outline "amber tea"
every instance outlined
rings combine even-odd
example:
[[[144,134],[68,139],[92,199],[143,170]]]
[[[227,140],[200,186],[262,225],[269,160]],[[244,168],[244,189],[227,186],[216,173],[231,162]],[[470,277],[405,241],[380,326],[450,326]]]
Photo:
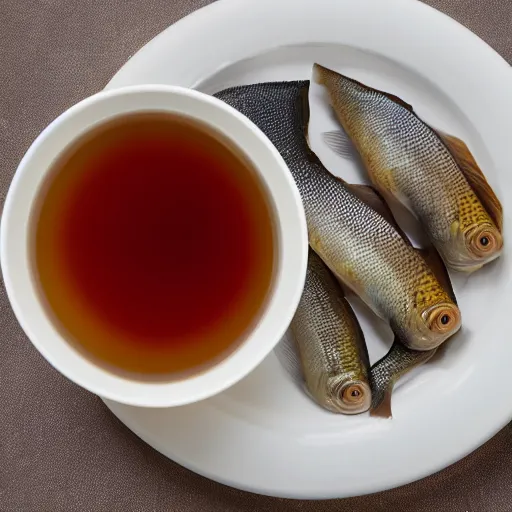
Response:
[[[266,192],[250,162],[219,135],[201,124],[183,117],[160,113],[129,114],[99,126],[73,145],[54,165],[34,214],[35,266],[41,292],[54,319],[81,351],[111,367],[131,372],[165,374],[196,369],[212,363],[236,348],[261,313],[272,283],[275,246],[271,207]]]

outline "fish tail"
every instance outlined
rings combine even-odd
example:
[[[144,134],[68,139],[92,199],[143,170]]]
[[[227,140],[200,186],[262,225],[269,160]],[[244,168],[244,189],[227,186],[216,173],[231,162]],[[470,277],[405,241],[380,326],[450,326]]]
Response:
[[[370,416],[375,417],[388,418],[392,418],[391,400],[392,394],[392,385],[383,392],[381,400],[374,401],[370,410]]]
[[[334,71],[327,68],[317,63],[315,63],[313,67],[313,78],[316,83],[327,86],[330,81],[335,78],[339,77],[339,74]]]

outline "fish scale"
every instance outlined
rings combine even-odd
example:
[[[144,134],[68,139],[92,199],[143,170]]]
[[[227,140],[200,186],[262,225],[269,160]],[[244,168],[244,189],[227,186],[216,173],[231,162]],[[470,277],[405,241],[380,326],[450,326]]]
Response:
[[[468,180],[453,152],[447,145],[447,139],[423,122],[413,111],[412,107],[396,97],[368,87],[358,82],[319,65],[315,64],[314,69],[315,79],[327,88],[330,100],[339,121],[359,152],[373,182],[384,195],[395,197],[418,217],[436,248],[449,266],[459,270],[472,270],[497,257],[501,248],[501,235],[489,213]],[[496,251],[480,254],[472,248],[474,228],[487,229],[496,243]],[[484,196],[491,195],[491,202],[501,211],[501,205],[490,188],[481,190]],[[475,168],[470,171],[481,180],[486,181],[475,162]],[[470,152],[464,144],[465,158]]]
[[[366,132],[376,134],[366,140],[372,144],[365,144],[364,147],[373,163],[372,172],[380,179],[386,180],[386,173],[391,173],[398,194],[402,195],[413,206],[414,210],[431,232],[436,233],[438,241],[443,242],[449,239],[451,225],[456,218],[458,207],[458,198],[463,191],[474,195],[460,172],[455,161],[445,146],[434,133],[404,107],[385,97],[378,97],[376,93],[370,90],[354,91],[354,95],[369,96],[368,102],[361,98],[349,98],[354,101],[362,101],[364,106],[358,114],[347,110],[347,124],[354,130],[361,130],[364,123]],[[429,199],[444,196],[446,200],[440,205]],[[339,101],[346,102],[350,99],[340,94]],[[418,174],[416,180],[409,179],[412,173]],[[417,169],[429,169],[424,173],[419,173]]]
[[[424,317],[425,311],[439,304],[448,304],[458,315],[458,310],[446,293],[434,274],[420,255],[385,218],[354,194],[346,183],[330,174],[317,159],[312,158],[304,133],[304,116],[301,106],[301,98],[309,82],[297,81],[293,82],[265,83],[235,87],[220,92],[215,95],[244,114],[260,128],[276,147],[289,167],[301,195],[306,215],[310,245],[340,280],[357,293],[377,315],[389,322],[398,335],[413,348],[429,349],[443,342],[452,332],[441,334],[432,332]],[[418,305],[418,297],[422,297],[421,309]]]
[[[365,412],[371,404],[371,395],[369,383],[369,359],[363,335],[353,311],[344,297],[338,283],[322,261],[314,252],[310,249],[304,290],[291,326],[299,351],[303,372],[308,390],[315,400],[321,405],[334,412],[353,413]],[[358,394],[355,398],[343,396],[347,388],[351,390],[357,390]]]

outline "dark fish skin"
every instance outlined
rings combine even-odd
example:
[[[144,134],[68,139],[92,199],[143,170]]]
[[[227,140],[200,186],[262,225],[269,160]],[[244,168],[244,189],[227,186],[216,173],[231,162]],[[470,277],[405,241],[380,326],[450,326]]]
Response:
[[[460,312],[437,279],[433,271],[415,249],[402,236],[397,229],[348,184],[330,174],[309,148],[305,135],[308,118],[307,91],[309,81],[258,84],[235,87],[219,92],[215,96],[238,110],[258,126],[276,147],[289,167],[300,192],[305,209],[310,245],[338,278],[358,295],[379,316],[388,322],[396,333],[414,349],[429,350],[441,344],[460,328]]]

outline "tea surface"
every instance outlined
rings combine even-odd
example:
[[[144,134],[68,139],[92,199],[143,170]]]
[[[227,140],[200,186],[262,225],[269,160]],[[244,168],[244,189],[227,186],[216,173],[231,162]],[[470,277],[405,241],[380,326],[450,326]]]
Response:
[[[264,189],[250,163],[217,135],[201,125],[177,116],[147,113],[125,116],[96,128],[76,143],[56,162],[35,214],[35,263],[41,291],[56,322],[80,350],[112,367],[132,372],[160,374],[193,370],[212,363],[234,349],[257,319],[271,286],[274,262],[274,237],[271,208]]]

